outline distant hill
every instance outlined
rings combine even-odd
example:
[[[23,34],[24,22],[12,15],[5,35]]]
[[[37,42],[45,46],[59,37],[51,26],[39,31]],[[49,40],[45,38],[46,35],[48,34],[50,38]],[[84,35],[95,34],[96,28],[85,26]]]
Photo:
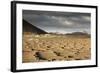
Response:
[[[79,35],[88,35],[88,33],[80,32],[74,32],[70,34]]]
[[[91,35],[87,33],[81,32],[75,32],[66,34],[67,35],[79,36],[87,37],[91,37]]]
[[[33,33],[36,34],[45,34],[48,33],[43,30],[31,24],[25,20],[23,18],[23,33],[25,34],[29,34]]]

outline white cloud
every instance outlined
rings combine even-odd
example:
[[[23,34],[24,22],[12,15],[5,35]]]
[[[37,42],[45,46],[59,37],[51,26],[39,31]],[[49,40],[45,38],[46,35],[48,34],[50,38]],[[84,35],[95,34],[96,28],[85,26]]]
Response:
[[[86,16],[82,16],[82,18],[88,21],[92,20],[91,19],[91,17]]]

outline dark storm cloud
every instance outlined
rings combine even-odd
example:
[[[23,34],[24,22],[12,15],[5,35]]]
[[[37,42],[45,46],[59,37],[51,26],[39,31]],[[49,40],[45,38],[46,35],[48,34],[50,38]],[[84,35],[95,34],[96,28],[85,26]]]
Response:
[[[52,30],[51,31],[59,30],[63,31],[62,30],[67,32],[67,31],[69,28],[71,32],[79,29],[81,32],[81,30],[85,30],[90,33],[90,19],[91,21],[90,15],[91,17],[90,13],[81,13],[67,12],[58,12],[44,11],[37,11],[27,10],[23,10],[23,19],[27,20],[27,21],[36,26],[41,28],[42,29],[47,30],[45,31],[50,31],[51,28]]]

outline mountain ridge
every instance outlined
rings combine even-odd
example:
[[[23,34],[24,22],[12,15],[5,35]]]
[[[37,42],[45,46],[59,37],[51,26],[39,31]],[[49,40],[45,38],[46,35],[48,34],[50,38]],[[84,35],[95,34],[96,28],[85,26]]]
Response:
[[[25,20],[23,18],[23,32],[28,34],[32,33],[37,34],[46,34],[47,32],[31,24]]]

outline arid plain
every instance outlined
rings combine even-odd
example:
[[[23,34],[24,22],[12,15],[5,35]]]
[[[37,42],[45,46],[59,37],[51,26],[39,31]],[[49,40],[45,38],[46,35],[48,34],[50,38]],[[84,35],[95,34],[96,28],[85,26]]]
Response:
[[[57,35],[46,34],[40,35],[34,35],[30,34],[28,35],[23,35],[23,48],[22,53],[23,51],[23,57],[22,59],[23,63],[36,62],[41,62],[56,61],[67,61],[82,60],[86,60],[91,59],[91,42],[90,37],[83,36],[77,35],[79,36],[74,35],[76,36],[72,35],[62,35],[64,36],[60,35],[61,36]]]

